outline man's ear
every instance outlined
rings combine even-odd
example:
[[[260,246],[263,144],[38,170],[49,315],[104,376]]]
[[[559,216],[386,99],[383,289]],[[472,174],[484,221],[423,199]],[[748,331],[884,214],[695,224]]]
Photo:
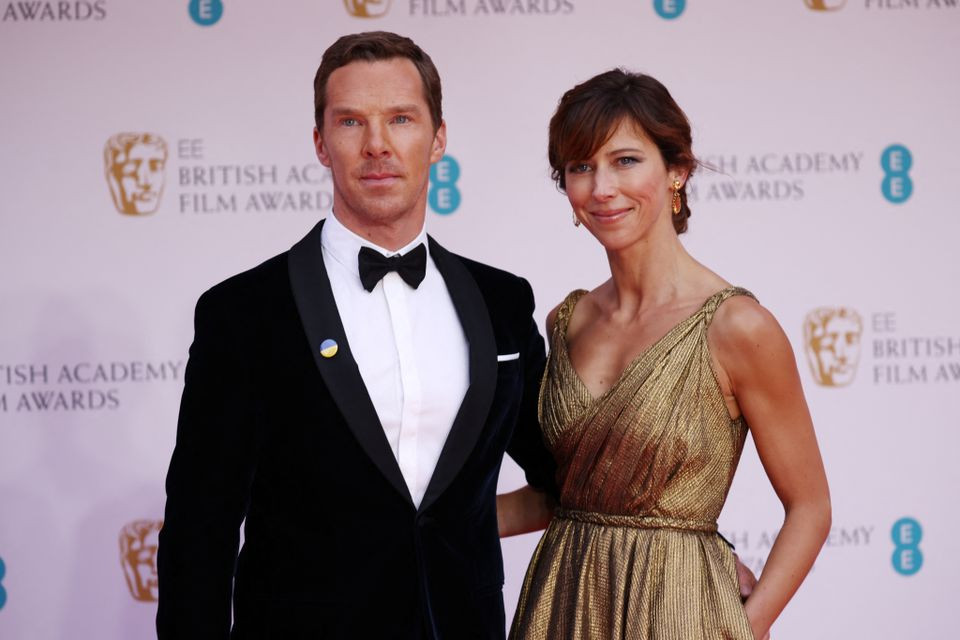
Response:
[[[321,132],[315,127],[313,131],[313,137],[316,154],[319,161],[322,165],[328,168],[331,166],[328,152]]]
[[[441,121],[440,125],[435,133],[432,145],[430,157],[430,162],[433,163],[437,162],[444,157],[446,146],[446,128],[445,121]]]

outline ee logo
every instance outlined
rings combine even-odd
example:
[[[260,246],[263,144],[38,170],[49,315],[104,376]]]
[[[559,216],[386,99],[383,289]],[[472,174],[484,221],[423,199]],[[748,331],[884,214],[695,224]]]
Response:
[[[685,11],[686,0],[654,0],[653,4],[655,10],[660,17],[664,19],[670,20],[678,18]]]
[[[456,211],[461,202],[461,195],[456,183],[460,176],[460,166],[452,156],[447,155],[430,167],[430,186],[428,197],[430,206],[437,214],[448,215]]]
[[[919,572],[923,564],[923,555],[919,547],[922,537],[922,528],[916,519],[905,517],[895,522],[892,529],[891,534],[895,547],[892,559],[892,563],[895,570],[902,575],[911,576]]]
[[[6,591],[2,585],[2,581],[5,575],[5,565],[1,557],[0,559],[0,610],[2,610],[5,604],[7,599],[7,595]]]
[[[882,184],[882,192],[885,198],[892,203],[899,204],[910,198],[913,190],[913,184],[909,174],[912,167],[912,156],[909,150],[903,145],[895,144],[887,147],[883,152],[881,158],[881,166],[885,174]]]
[[[223,12],[223,4],[222,0],[190,0],[189,5],[189,13],[194,22],[201,26],[211,26],[217,23],[221,19]]]

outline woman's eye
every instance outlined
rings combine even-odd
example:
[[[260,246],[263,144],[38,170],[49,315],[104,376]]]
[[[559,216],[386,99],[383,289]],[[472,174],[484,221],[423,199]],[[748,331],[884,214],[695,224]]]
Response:
[[[573,163],[568,166],[568,172],[576,174],[577,173],[584,173],[590,170],[590,166],[585,163]]]
[[[639,162],[638,158],[630,156],[624,156],[626,157],[621,157],[617,159],[617,163],[622,166],[630,166]]]

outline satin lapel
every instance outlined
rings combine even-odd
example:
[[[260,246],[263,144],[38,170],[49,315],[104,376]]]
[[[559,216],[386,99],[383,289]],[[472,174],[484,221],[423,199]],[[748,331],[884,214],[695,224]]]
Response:
[[[307,336],[315,362],[328,389],[354,435],[363,449],[398,492],[412,505],[412,499],[351,352],[336,305],[323,260],[321,244],[322,220],[289,251],[289,276],[297,308]],[[320,352],[320,344],[327,339],[333,339],[339,347],[335,356],[326,359]]]
[[[469,344],[469,386],[446,441],[420,506],[421,511],[425,509],[443,493],[462,466],[473,449],[486,422],[496,385],[497,375],[496,344],[488,310],[478,286],[464,264],[430,238],[429,242],[430,254],[444,280]]]

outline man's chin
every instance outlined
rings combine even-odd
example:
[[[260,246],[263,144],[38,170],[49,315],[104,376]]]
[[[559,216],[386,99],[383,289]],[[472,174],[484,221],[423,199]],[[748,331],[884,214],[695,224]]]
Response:
[[[370,218],[372,220],[384,221],[402,218],[414,209],[414,203],[408,202],[400,198],[392,198],[387,194],[383,197],[366,199],[366,200],[358,203],[358,206],[353,208],[364,217]]]

